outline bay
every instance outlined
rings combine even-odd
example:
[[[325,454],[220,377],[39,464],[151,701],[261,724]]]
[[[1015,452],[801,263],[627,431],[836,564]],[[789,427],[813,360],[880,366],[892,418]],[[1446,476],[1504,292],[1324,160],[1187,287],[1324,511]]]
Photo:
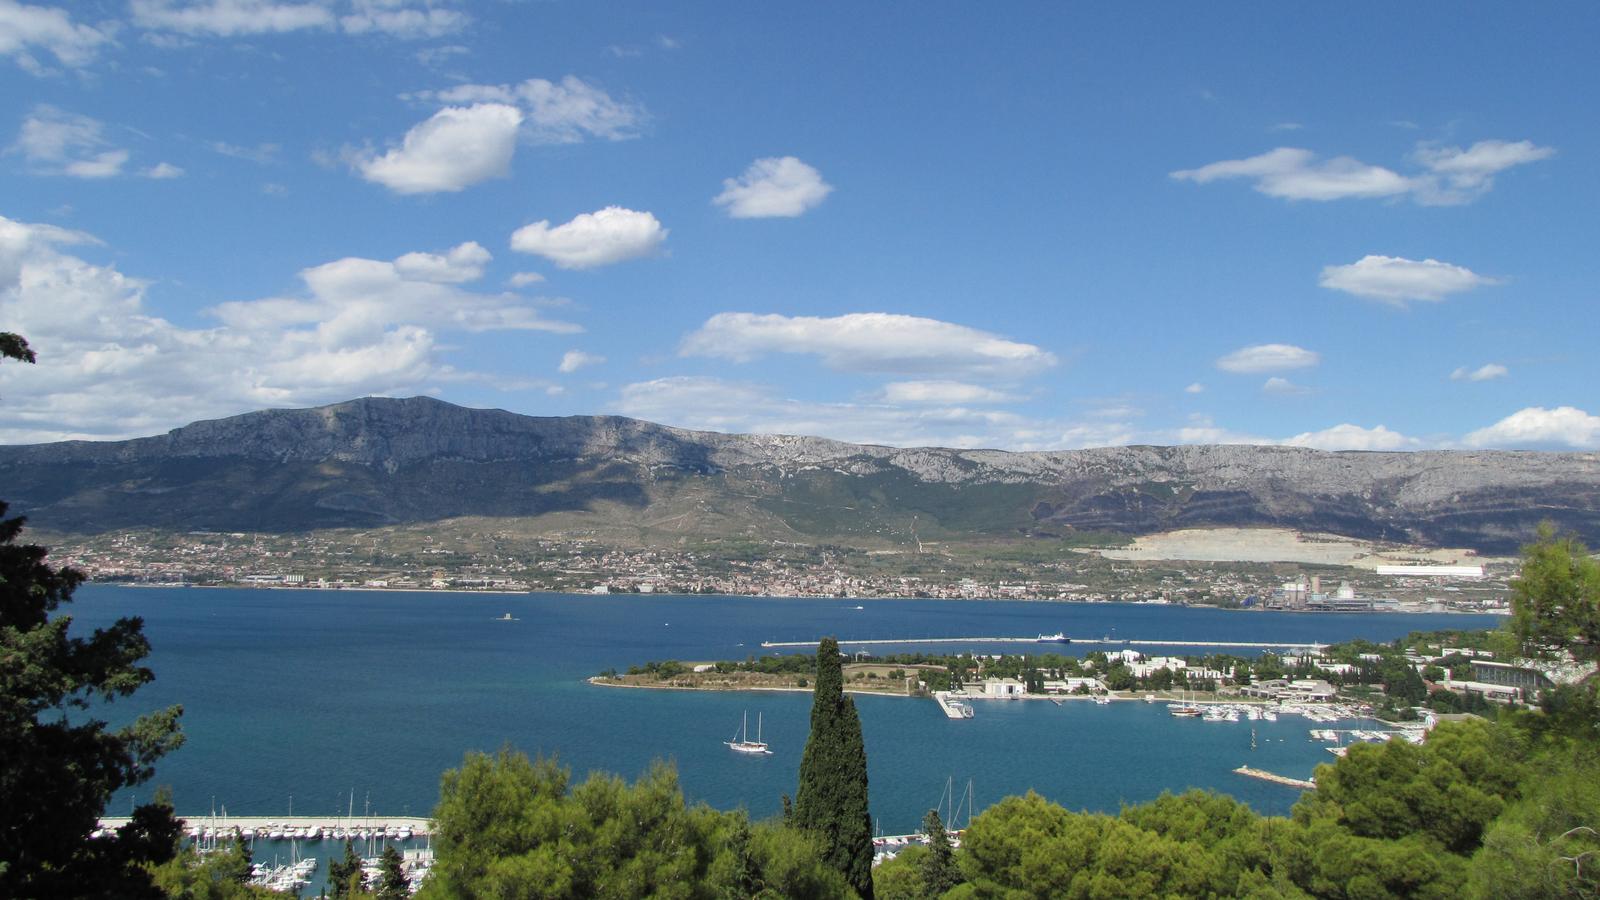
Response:
[[[187,742],[159,763],[155,781],[115,797],[106,813],[121,814],[158,784],[172,786],[179,814],[200,814],[216,803],[237,815],[333,815],[353,804],[376,815],[426,815],[437,800],[439,775],[470,751],[509,747],[558,757],[580,779],[596,769],[635,778],[659,758],[676,764],[687,797],[721,808],[745,807],[756,819],[772,816],[795,787],[812,698],[804,693],[667,691],[595,687],[586,676],[655,659],[714,660],[761,654],[761,641],[1036,635],[1064,630],[1069,636],[1153,640],[1294,642],[1393,639],[1414,630],[1495,627],[1496,617],[1435,614],[1294,614],[1153,605],[901,600],[784,599],[717,596],[588,595],[151,588],[87,585],[65,611],[84,630],[128,614],[144,617],[156,681],[112,708],[117,717],[181,702]],[[974,720],[948,721],[931,700],[857,695],[868,753],[873,816],[883,833],[909,833],[952,780],[959,795],[970,779],[978,811],[1004,796],[1033,790],[1072,809],[1107,811],[1193,786],[1221,790],[1268,814],[1286,814],[1299,792],[1233,774],[1243,763],[1302,779],[1331,757],[1303,718],[1227,724],[1173,719],[1161,705],[978,701]],[[723,747],[748,709],[753,724],[759,712],[773,756],[750,758]],[[952,643],[936,646],[985,652],[1086,652],[1093,647]]]

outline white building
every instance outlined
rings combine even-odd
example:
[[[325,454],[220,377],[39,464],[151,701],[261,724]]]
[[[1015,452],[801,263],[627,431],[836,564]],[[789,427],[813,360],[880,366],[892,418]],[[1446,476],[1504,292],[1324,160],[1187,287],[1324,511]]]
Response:
[[[986,679],[983,684],[983,696],[993,698],[1014,698],[1023,696],[1026,692],[1024,683],[1012,678]]]

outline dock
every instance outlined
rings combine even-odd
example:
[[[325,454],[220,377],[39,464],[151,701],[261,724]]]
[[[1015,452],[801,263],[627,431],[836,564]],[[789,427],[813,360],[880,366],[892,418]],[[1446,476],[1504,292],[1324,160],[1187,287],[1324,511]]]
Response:
[[[200,827],[231,830],[236,828],[248,832],[274,828],[319,829],[329,832],[336,828],[372,830],[376,829],[401,828],[408,829],[417,837],[426,836],[430,831],[431,819],[423,817],[376,815],[364,816],[329,815],[325,816],[249,816],[200,814],[180,817],[179,821],[185,829]],[[100,828],[113,830],[129,823],[129,817],[104,817],[100,819]]]
[[[932,695],[947,718],[960,720],[972,717],[971,706],[961,701],[953,699],[950,691],[937,691]]]
[[[1073,638],[1069,643],[1075,645],[1155,646],[1275,650],[1321,650],[1330,645],[1322,643],[1207,641]],[[928,638],[858,639],[836,641],[841,646],[940,644],[1028,644],[1047,649],[1059,649],[1070,644],[1059,642],[1041,642],[1035,637],[932,637]],[[805,641],[763,641],[760,646],[764,648],[815,648],[820,640]]]
[[[1246,766],[1241,766],[1233,770],[1236,774],[1290,787],[1306,790],[1316,789],[1315,781],[1297,779]]]

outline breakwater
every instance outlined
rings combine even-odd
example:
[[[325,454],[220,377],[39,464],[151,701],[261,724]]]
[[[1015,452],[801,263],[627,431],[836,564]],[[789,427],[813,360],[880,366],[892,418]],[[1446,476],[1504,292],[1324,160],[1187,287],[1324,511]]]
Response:
[[[1189,647],[1225,649],[1289,650],[1318,650],[1328,647],[1327,643],[1169,640],[1126,639],[1086,639],[1074,638],[1069,642],[1040,641],[1037,637],[981,637],[945,637],[836,640],[839,645],[863,646],[929,644],[1029,644],[1045,647],[1059,647],[1075,644],[1092,645]],[[819,640],[803,641],[763,641],[760,646],[764,648],[804,648],[817,646]]]

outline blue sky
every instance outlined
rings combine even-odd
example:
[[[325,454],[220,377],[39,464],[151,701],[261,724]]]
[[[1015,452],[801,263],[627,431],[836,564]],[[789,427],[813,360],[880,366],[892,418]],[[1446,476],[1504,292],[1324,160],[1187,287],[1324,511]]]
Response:
[[[1593,4],[1357,4],[1319,10],[1298,5],[889,3],[798,5],[350,0],[140,0],[62,5],[0,0],[0,329],[24,332],[40,353],[38,366],[0,365],[0,441],[127,437],[263,407],[316,405],[369,394],[416,395],[537,415],[609,413],[722,431],[802,433],[881,443],[1047,449],[1130,443],[1288,442],[1331,449],[1519,448],[1600,450],[1595,340],[1597,165]]]

